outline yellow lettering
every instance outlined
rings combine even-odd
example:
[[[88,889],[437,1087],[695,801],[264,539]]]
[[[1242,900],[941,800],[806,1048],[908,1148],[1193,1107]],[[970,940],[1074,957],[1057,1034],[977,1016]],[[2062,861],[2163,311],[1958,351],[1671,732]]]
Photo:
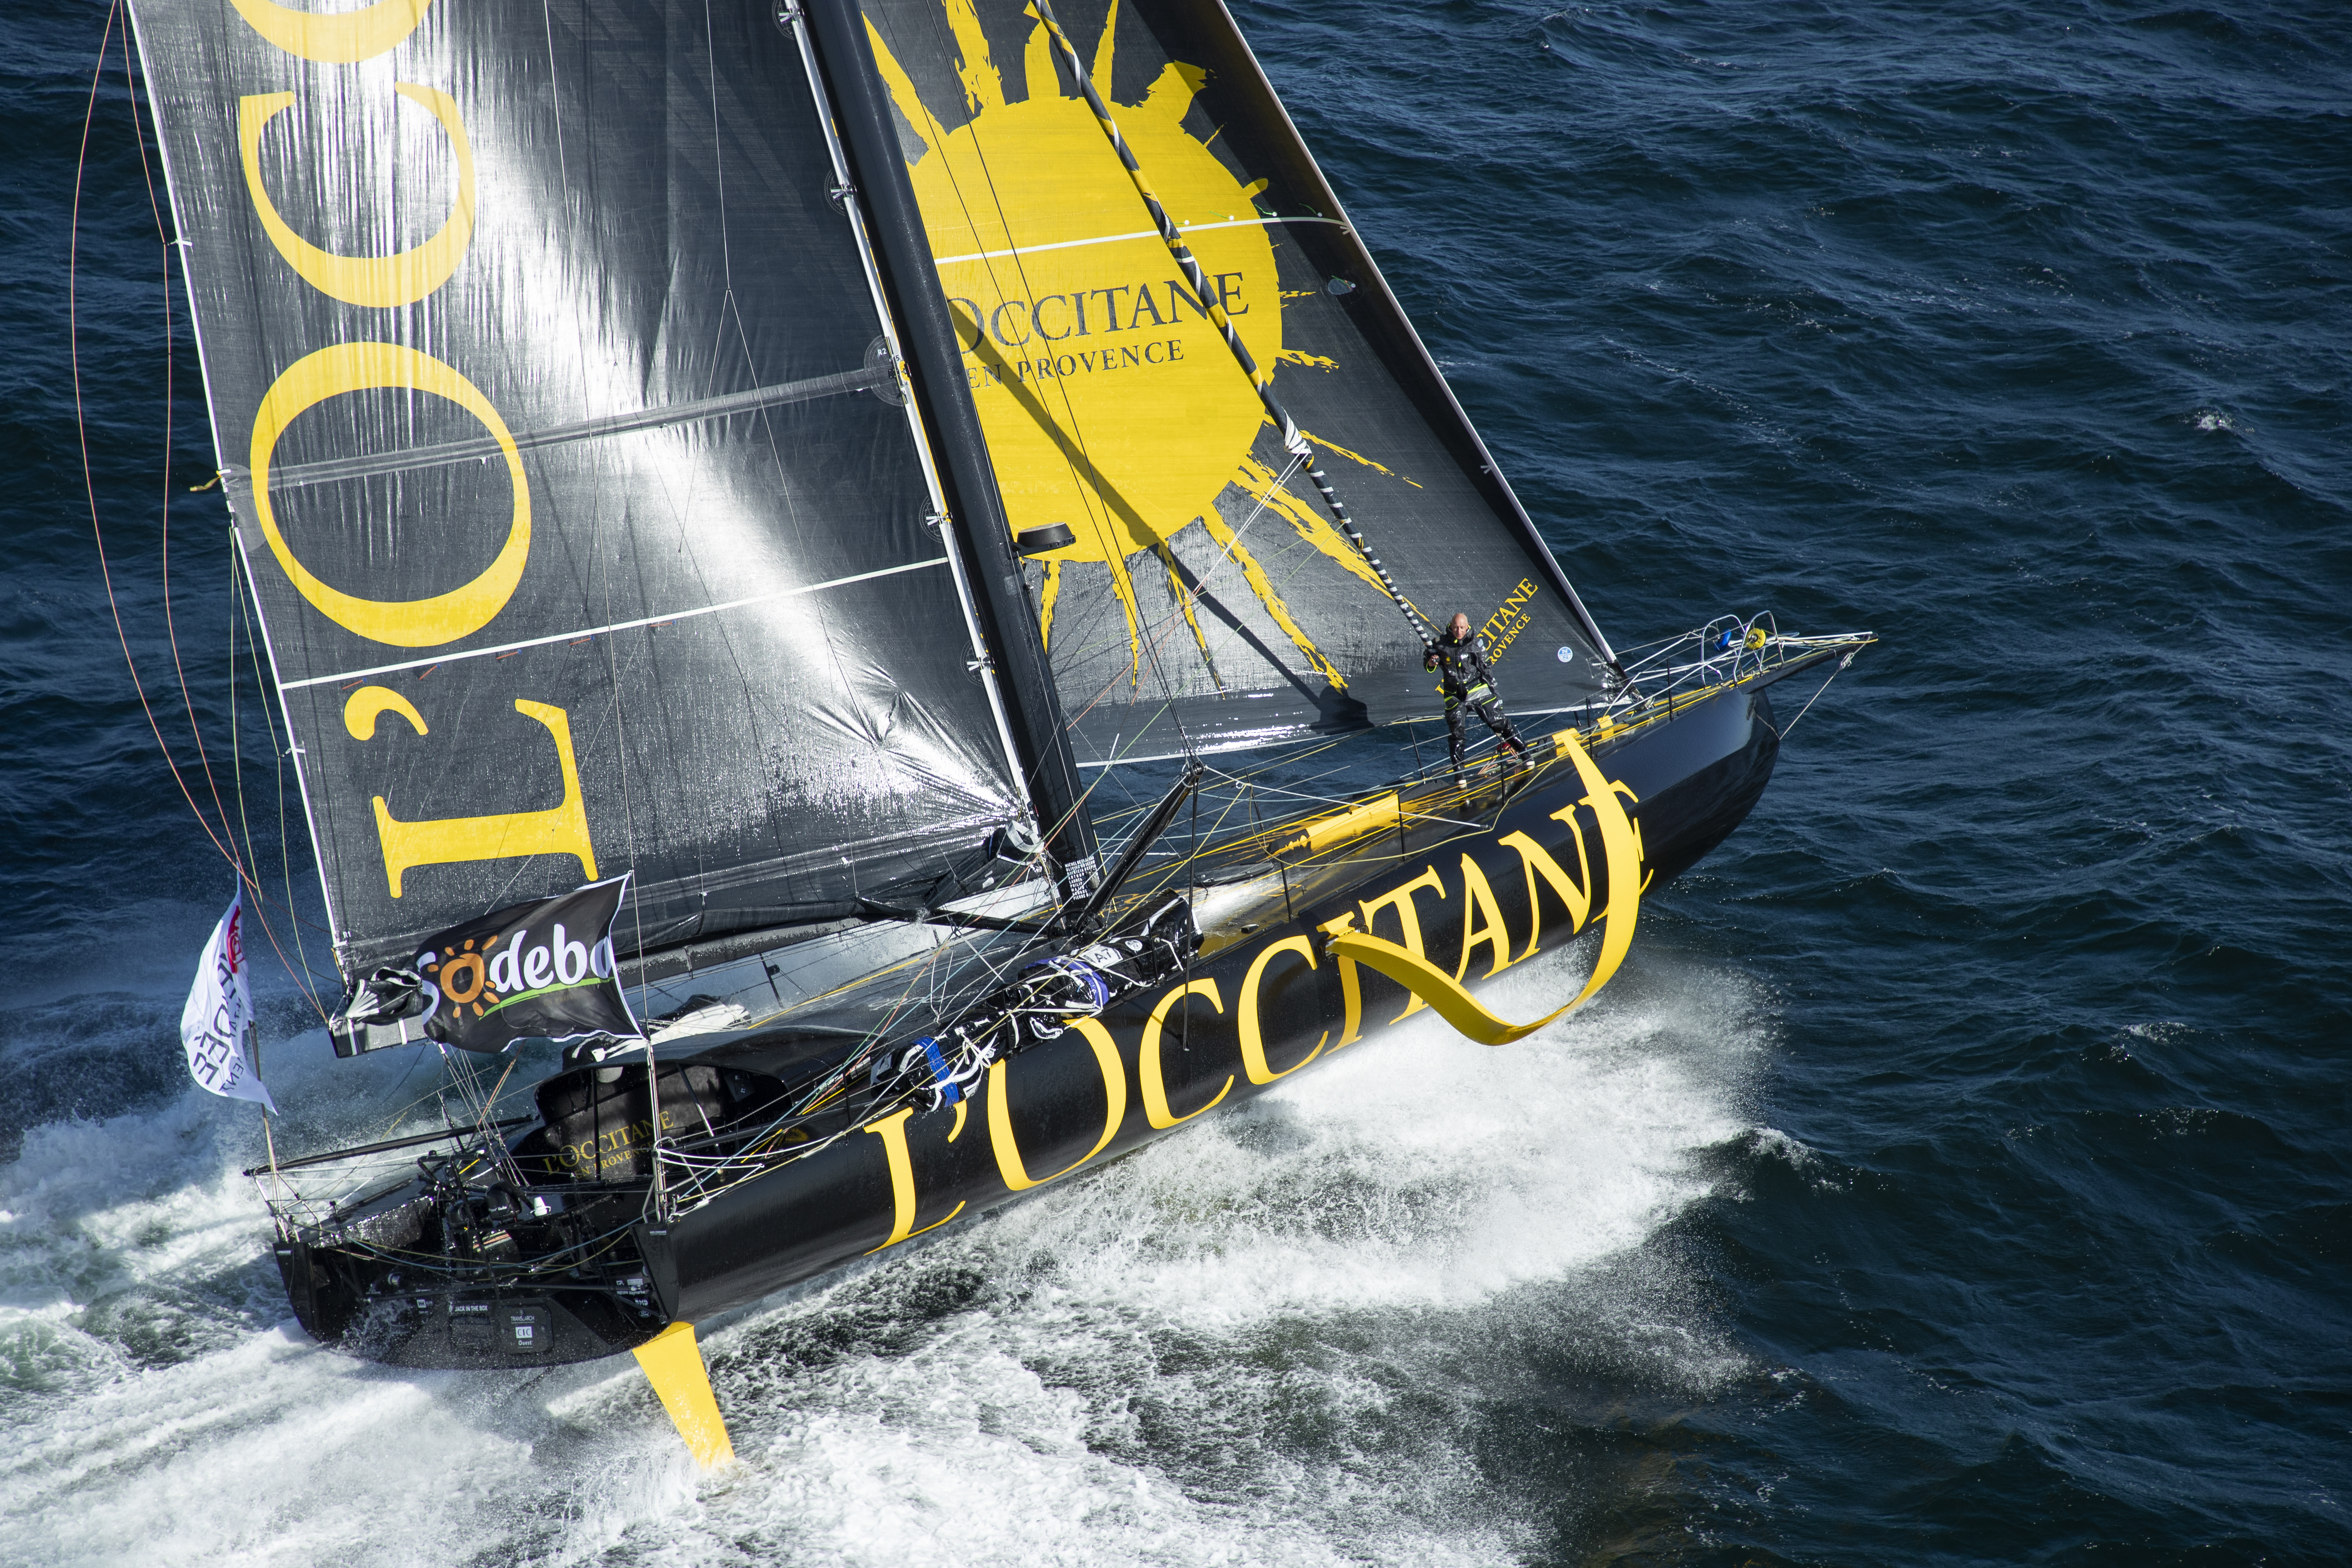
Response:
[[[1641,824],[1626,813],[1635,853],[1642,860],[1646,861],[1646,850],[1643,842]],[[1627,801],[1639,805],[1639,798],[1631,788],[1621,781],[1611,781],[1610,786],[1612,791],[1624,796]],[[1646,892],[1654,871],[1645,870],[1642,889]]]
[[[284,221],[268,195],[260,166],[260,142],[268,121],[296,101],[292,92],[245,96],[239,102],[239,135],[246,181],[262,226],[278,252],[307,283],[333,298],[362,307],[389,308],[410,304],[435,292],[450,279],[469,247],[475,218],[475,174],[470,145],[455,100],[436,89],[395,82],[394,91],[434,113],[450,139],[457,164],[458,182],[456,201],[437,235],[419,246],[386,258],[341,257],[311,245]]]
[[[1454,976],[1458,984],[1466,975],[1473,949],[1482,945],[1491,948],[1492,961],[1485,977],[1490,978],[1512,963],[1507,930],[1496,899],[1482,869],[1468,853],[1461,857],[1465,886],[1465,900],[1460,960]]]
[[[425,721],[411,701],[390,689],[375,686],[364,686],[354,691],[346,702],[344,717],[348,732],[356,740],[363,742],[373,738],[380,716],[385,712],[394,712],[404,718],[419,736],[430,733]]]
[[[1444,1018],[1468,1037],[1496,1047],[1524,1037],[1583,1006],[1611,978],[1628,950],[1637,918],[1643,869],[1632,825],[1619,800],[1620,788],[1613,788],[1572,735],[1560,742],[1591,793],[1580,803],[1595,810],[1601,836],[1610,890],[1601,950],[1581,993],[1563,1006],[1531,1023],[1514,1026],[1488,1012],[1454,978],[1429,964],[1424,957],[1374,936],[1348,932],[1333,938],[1334,955],[1358,958],[1419,995],[1427,995]],[[1571,807],[1555,816],[1572,815]]]
[[[461,374],[439,360],[399,344],[353,342],[322,348],[290,365],[271,386],[256,413],[251,441],[252,499],[258,525],[279,564],[301,595],[331,620],[362,637],[403,647],[427,647],[454,641],[483,627],[502,610],[520,581],[531,541],[529,488],[514,439],[494,405]],[[425,599],[402,602],[371,600],[345,594],[319,580],[296,556],[278,529],[269,500],[268,468],[278,439],[298,416],[332,395],[377,388],[404,388],[438,395],[468,410],[492,433],[505,456],[514,494],[509,535],[498,555],[480,575],[457,589]]]
[[[1096,1057],[1106,1097],[1106,1116],[1102,1134],[1086,1154],[1054,1174],[1037,1179],[1028,1176],[1011,1122],[1006,1079],[1008,1062],[1000,1059],[989,1068],[989,1121],[991,1138],[1002,1177],[1008,1188],[1018,1191],[1045,1184],[1087,1163],[1111,1142],[1125,1117],[1127,1089],[1123,1063],[1109,1032],[1097,1019],[1075,1019],[1070,1026],[1087,1039]]]
[[[1361,1009],[1360,980],[1358,964],[1352,960],[1342,956],[1338,959],[1344,1006],[1341,1038],[1330,1048],[1335,1051],[1360,1038]],[[1331,938],[1354,932],[1356,915],[1347,911],[1318,926],[1318,930]]]
[[[1638,919],[1640,897],[1645,879],[1642,864],[1643,854],[1638,830],[1617,796],[1621,794],[1639,804],[1630,788],[1605,779],[1581,746],[1571,738],[1568,743],[1572,760],[1590,792],[1580,803],[1592,811],[1602,834],[1605,867],[1611,884],[1601,951],[1580,1002],[1592,995],[1612,977],[1629,950]],[[1553,816],[1565,818],[1573,808],[1564,808]]]
[[[1580,930],[1590,915],[1591,873],[1582,837],[1573,820],[1573,806],[1554,815],[1556,819],[1566,821],[1580,860],[1580,873],[1574,880],[1542,847],[1523,831],[1502,837],[1498,844],[1515,849],[1520,857],[1526,879],[1531,924],[1528,942],[1516,961],[1523,961],[1535,953],[1543,925],[1536,880],[1539,873],[1562,901],[1569,916],[1570,935]]]
[[[1394,908],[1399,917],[1404,939],[1403,945],[1416,957],[1425,958],[1424,942],[1413,895],[1423,887],[1435,890],[1442,900],[1446,895],[1433,867],[1427,867],[1423,875],[1375,900],[1360,902],[1366,934],[1376,934],[1373,928],[1378,911],[1384,908]],[[1390,1022],[1398,1023],[1427,1005],[1418,994],[1409,993],[1407,1007]]]
[[[1263,974],[1274,958],[1286,951],[1303,957],[1311,970],[1317,966],[1311,944],[1305,936],[1295,936],[1270,944],[1255,958],[1246,974],[1239,1003],[1238,1024],[1241,1050],[1246,1073],[1253,1084],[1265,1085],[1307,1066],[1320,1054],[1330,1037],[1327,1029],[1314,1049],[1291,1068],[1276,1073],[1270,1068],[1262,1036],[1259,1014],[1259,990]]]
[[[347,64],[373,58],[399,45],[415,29],[434,0],[381,0],[357,10],[338,14],[314,15],[263,0],[231,0],[238,12],[259,35],[283,51],[319,63]]]
[[[1164,1131],[1201,1114],[1220,1102],[1234,1085],[1230,1075],[1213,1099],[1194,1111],[1180,1116],[1173,1114],[1168,1100],[1162,1061],[1164,1028],[1169,1013],[1191,994],[1205,995],[1214,1010],[1222,1015],[1223,1006],[1217,984],[1213,979],[1194,980],[1167,994],[1156,1004],[1144,1029],[1139,1056],[1139,1087],[1150,1126]]]
[[[862,1129],[882,1139],[891,1180],[894,1198],[894,1227],[888,1238],[877,1247],[869,1250],[868,1256],[950,1222],[967,1205],[961,1201],[943,1218],[919,1230],[913,1229],[918,1202],[905,1129],[913,1110],[904,1109]],[[962,1104],[957,1106],[959,1129],[961,1121]]]
[[[417,866],[526,857],[540,854],[567,854],[576,858],[587,880],[596,879],[596,865],[566,710],[550,705],[517,698],[514,710],[546,727],[555,742],[564,794],[559,805],[543,810],[470,817],[405,821],[393,817],[384,796],[374,796],[373,806],[392,898],[402,898],[404,872]],[[386,711],[400,713],[421,736],[429,731],[412,703],[388,689],[370,686],[356,689],[346,702],[345,726],[356,740],[373,739],[378,716]]]

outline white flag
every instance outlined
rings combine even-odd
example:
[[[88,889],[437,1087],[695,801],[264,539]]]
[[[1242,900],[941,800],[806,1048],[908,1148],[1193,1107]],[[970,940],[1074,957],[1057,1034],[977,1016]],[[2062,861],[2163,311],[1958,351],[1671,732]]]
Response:
[[[278,1109],[247,1058],[244,1044],[253,1018],[242,938],[242,889],[215,928],[204,954],[181,1020],[181,1031],[192,1075],[202,1088],[221,1096],[261,1102],[274,1113]]]

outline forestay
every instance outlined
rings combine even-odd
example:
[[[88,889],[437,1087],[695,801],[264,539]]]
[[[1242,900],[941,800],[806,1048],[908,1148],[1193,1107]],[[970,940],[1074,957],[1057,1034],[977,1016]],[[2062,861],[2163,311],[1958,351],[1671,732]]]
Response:
[[[857,896],[929,882],[1024,807],[918,443],[867,272],[841,207],[802,62],[766,5],[667,0],[395,0],[316,15],[266,0],[137,0],[142,48],[163,140],[241,558],[265,617],[345,971],[412,953],[416,938],[484,911],[632,869],[637,896],[616,932],[624,952],[848,912]]]
[[[902,144],[1014,531],[1066,523],[1076,541],[1035,557],[1031,573],[1062,703],[1087,763],[1256,743],[1436,710],[1419,638],[1297,470],[1200,300],[1187,286],[1044,26],[1023,0],[865,0],[878,67],[902,117]],[[1071,0],[1055,6],[1140,164],[1258,364],[1276,368],[1278,396],[1316,447],[1345,502],[1405,594],[1435,623],[1463,612],[1486,631],[1514,707],[1562,708],[1587,701],[1602,681],[1607,647],[1420,342],[1217,0]]]

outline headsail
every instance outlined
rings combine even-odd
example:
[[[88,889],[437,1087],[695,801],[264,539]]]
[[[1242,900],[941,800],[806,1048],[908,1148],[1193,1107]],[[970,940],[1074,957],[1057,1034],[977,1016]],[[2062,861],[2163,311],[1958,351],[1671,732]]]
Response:
[[[930,885],[949,862],[1026,812],[1023,779],[967,607],[875,285],[841,206],[803,63],[766,5],[678,0],[399,0],[316,14],[272,0],[135,0],[142,47],[166,160],[241,555],[267,623],[345,971],[411,955],[415,938],[492,909],[633,870],[637,900],[617,932],[624,952],[849,912],[857,898]]]
[[[964,363],[1016,532],[1063,522],[1076,537],[1033,565],[1051,660],[1082,760],[1239,744],[1432,710],[1418,637],[1299,474],[1194,290],[1186,286],[1042,23],[1024,0],[864,0],[878,66],[903,119],[902,145],[964,350]],[[1516,706],[1564,707],[1584,702],[1601,684],[1608,648],[1423,350],[1224,11],[1214,0],[1070,0],[1055,9],[1255,362],[1278,367],[1277,388],[1403,593],[1433,621],[1463,612],[1487,631]]]

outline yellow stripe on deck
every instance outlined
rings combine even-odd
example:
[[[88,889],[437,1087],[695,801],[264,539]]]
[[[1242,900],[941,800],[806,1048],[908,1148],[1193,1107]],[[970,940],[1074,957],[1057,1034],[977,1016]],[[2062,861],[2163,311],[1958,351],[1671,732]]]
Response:
[[[1282,844],[1273,852],[1278,855],[1305,850],[1313,854],[1372,832],[1393,826],[1401,816],[1398,793],[1392,792],[1341,814],[1306,824],[1304,834]]]

